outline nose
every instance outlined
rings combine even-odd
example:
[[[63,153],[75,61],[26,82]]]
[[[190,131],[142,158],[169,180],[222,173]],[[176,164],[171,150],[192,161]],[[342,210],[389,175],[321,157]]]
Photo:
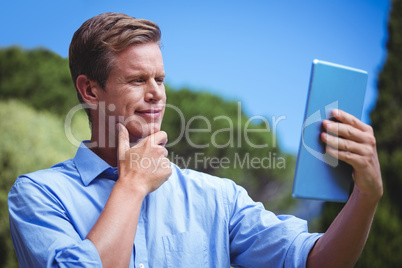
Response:
[[[159,84],[155,81],[151,81],[147,86],[144,98],[146,102],[150,102],[155,103],[159,102],[163,97],[165,93],[165,89],[163,83],[161,84]]]

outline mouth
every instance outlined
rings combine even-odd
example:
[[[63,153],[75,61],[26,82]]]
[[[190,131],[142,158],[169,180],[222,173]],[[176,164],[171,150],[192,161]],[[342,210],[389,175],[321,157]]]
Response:
[[[150,118],[157,118],[161,115],[162,109],[145,109],[143,110],[135,111],[135,115],[136,114],[143,117]]]

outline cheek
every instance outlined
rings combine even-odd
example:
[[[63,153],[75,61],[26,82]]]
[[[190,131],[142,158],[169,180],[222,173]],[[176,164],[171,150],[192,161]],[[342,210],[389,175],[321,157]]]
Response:
[[[162,112],[161,110],[161,115],[160,120],[162,121],[163,118],[165,113],[166,108],[164,105]]]
[[[126,116],[124,117],[132,116],[136,110],[139,106],[140,101],[142,100],[140,96],[137,96],[137,94],[124,94],[126,95],[122,95],[120,99],[117,99],[114,105],[116,108],[114,112],[116,114]]]
[[[108,113],[109,117],[112,117],[116,119],[116,121],[122,121],[117,118],[124,116],[124,110],[122,106],[117,103],[114,102],[112,103],[107,104],[106,108]]]

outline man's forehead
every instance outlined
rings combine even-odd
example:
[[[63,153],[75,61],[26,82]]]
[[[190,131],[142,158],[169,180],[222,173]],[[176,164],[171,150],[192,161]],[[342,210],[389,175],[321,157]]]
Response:
[[[117,54],[115,58],[116,62],[120,65],[135,66],[146,65],[163,67],[163,60],[162,53],[159,47],[154,44],[146,44],[144,45],[139,45],[131,46],[122,51]]]
[[[133,46],[119,53],[116,57],[114,61],[114,67],[111,71],[111,74],[114,73],[119,76],[125,80],[139,76],[165,76],[163,60],[161,52],[159,46],[152,45],[150,46],[145,45],[141,46]]]

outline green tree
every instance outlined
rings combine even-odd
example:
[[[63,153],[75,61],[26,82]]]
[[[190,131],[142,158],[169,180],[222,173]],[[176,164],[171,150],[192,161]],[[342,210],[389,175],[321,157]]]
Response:
[[[69,71],[68,60],[46,49],[40,48],[26,51],[16,46],[0,50],[0,98],[5,99],[16,98],[25,102],[37,109],[48,110],[60,115],[64,115],[70,108],[78,103],[74,88]]]
[[[384,195],[378,207],[367,243],[359,260],[356,267],[402,267],[402,256],[400,253],[402,242],[402,235],[401,231],[402,221],[402,198],[400,191],[402,188],[402,174],[400,170],[402,162],[402,137],[400,133],[402,132],[402,0],[393,0],[388,25],[387,58],[378,79],[378,89],[379,93],[375,109],[371,113],[372,124],[377,142],[377,147],[384,185]],[[342,204],[327,204],[324,216],[321,223],[322,230],[325,230],[332,220],[342,207]]]
[[[379,151],[383,174],[385,178],[386,196],[393,204],[402,204],[402,197],[399,190],[402,189],[402,174],[400,171],[400,165],[402,162],[402,135],[399,134],[402,132],[402,0],[393,0],[392,7],[388,26],[389,38],[387,44],[387,58],[382,71],[379,77],[378,86],[379,94],[375,109],[371,114],[372,124],[376,132],[377,142]],[[402,218],[402,205],[397,208],[400,217]]]

